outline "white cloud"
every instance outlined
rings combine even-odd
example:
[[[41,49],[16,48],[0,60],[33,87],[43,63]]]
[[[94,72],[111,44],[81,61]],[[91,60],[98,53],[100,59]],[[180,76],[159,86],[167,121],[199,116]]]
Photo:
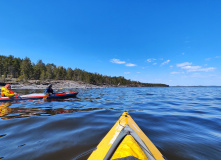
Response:
[[[153,65],[157,65],[157,63],[153,63]]]
[[[180,67],[192,65],[192,63],[186,62],[178,64],[177,63],[177,67]]]
[[[124,74],[130,74],[130,72],[124,72]]]
[[[147,62],[152,62],[152,60],[151,59],[147,59]]]
[[[131,67],[138,66],[135,64],[131,63],[127,63],[124,61],[119,60],[121,59],[116,59],[114,58],[109,61],[112,63],[121,64],[125,64],[125,66]]]
[[[207,67],[209,68],[201,68],[200,71],[205,71],[206,72],[213,71],[217,68],[211,67]]]
[[[136,66],[136,64],[128,63],[124,66],[132,67]]]
[[[221,58],[221,56],[217,56],[213,57],[207,58],[204,60],[209,61],[214,59],[218,59]]]
[[[177,67],[179,67],[187,71],[188,72],[193,72],[202,71],[207,72],[215,70],[217,68],[212,67],[204,68],[201,66],[192,66],[192,63],[187,62],[183,62],[185,63],[177,64]]]
[[[185,69],[190,72],[192,71],[196,71],[202,68],[200,67],[202,66],[184,66],[180,68]]]
[[[126,62],[125,61],[121,61],[118,59],[111,59],[110,62],[118,64],[125,64]]]
[[[156,60],[155,58],[151,58],[146,60],[148,61],[146,62],[152,62]]]
[[[179,74],[181,72],[172,72],[169,74]]]
[[[209,61],[213,58],[207,58],[204,60]]]
[[[189,72],[203,71],[205,71],[206,72],[215,70],[215,68],[213,67],[203,68],[200,66],[185,66],[181,68],[184,69],[188,71]]]
[[[170,61],[171,60],[167,60],[165,61],[160,65],[164,65],[169,63]]]

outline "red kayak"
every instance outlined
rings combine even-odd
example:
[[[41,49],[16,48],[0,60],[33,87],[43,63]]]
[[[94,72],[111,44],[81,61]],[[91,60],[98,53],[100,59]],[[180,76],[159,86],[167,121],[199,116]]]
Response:
[[[41,93],[34,93],[36,94],[23,95],[16,97],[0,97],[0,102],[3,101],[7,101],[22,100],[27,100],[42,99],[45,97],[45,94]],[[47,99],[65,98],[72,97],[77,97],[75,96],[79,93],[77,92],[62,92],[64,93],[60,93],[52,94],[48,96],[47,95]]]

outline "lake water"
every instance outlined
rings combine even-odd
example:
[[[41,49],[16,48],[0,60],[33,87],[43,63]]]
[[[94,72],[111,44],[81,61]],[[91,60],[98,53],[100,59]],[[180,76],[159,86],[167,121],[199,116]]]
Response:
[[[128,111],[138,125],[168,160],[217,160],[221,159],[221,87],[187,87],[151,88],[145,87],[143,88],[114,88],[92,89],[71,89],[63,91],[79,91],[78,97],[54,101],[38,100],[13,102],[9,103],[1,103],[0,124],[0,159],[7,160],[12,160],[16,159],[23,160],[71,160],[79,156],[79,159],[86,159],[90,155],[78,156],[96,147],[97,145],[115,123],[124,111]],[[18,93],[23,94],[38,92],[38,93],[44,90],[17,90]]]

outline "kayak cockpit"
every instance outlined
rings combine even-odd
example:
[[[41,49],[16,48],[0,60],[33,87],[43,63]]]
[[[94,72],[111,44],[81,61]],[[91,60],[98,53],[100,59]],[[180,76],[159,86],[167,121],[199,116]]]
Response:
[[[124,160],[130,159],[132,158],[146,160],[155,160],[155,159],[145,144],[139,136],[129,125],[125,125],[124,127],[119,134],[110,148],[104,159],[118,160],[122,158],[125,158],[121,160]]]
[[[126,136],[125,136],[123,140],[117,148],[112,157],[111,156],[111,160],[121,159],[122,160],[129,160],[127,159],[134,160],[140,160],[140,159],[144,160],[148,160],[145,154],[140,146],[133,137],[134,136],[128,135]]]

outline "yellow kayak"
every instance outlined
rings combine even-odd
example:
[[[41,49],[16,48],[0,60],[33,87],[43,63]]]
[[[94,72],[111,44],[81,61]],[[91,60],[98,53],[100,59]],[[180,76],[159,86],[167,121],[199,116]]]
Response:
[[[89,160],[165,160],[160,152],[156,147],[138,126],[135,122],[127,112],[124,112],[119,119],[112,128],[97,146],[96,150],[94,150],[88,159]]]

